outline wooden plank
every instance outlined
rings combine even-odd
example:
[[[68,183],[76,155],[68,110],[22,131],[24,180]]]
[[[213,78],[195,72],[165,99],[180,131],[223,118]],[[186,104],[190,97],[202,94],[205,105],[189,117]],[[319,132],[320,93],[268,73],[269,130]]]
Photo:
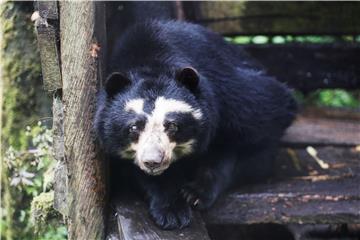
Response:
[[[105,41],[105,35],[95,28],[105,22],[104,2],[65,2],[60,2],[60,19],[61,55],[63,86],[64,128],[64,134],[65,156],[68,173],[68,193],[67,197],[68,209],[68,236],[70,240],[74,239],[78,240],[101,239],[105,238],[105,208],[107,204],[105,169],[104,163],[94,142],[92,121],[96,106],[96,95],[101,81],[102,63],[103,54],[98,52]]]
[[[317,146],[323,145],[346,146],[351,146],[360,145],[360,122],[352,120],[345,120],[331,119],[321,118],[305,117],[299,116],[290,128],[288,128],[285,135],[282,140],[285,145],[292,146],[306,146],[310,145]]]
[[[356,195],[344,194],[340,195],[336,192],[324,192],[311,193],[307,191],[300,192],[296,191],[284,190],[284,192],[276,193],[269,192],[263,193],[259,192],[250,194],[241,193],[233,193],[228,195],[222,199],[209,211],[204,213],[203,217],[207,224],[243,224],[266,223],[274,223],[285,224],[289,223],[308,224],[332,223],[336,224],[345,223],[360,223],[360,200],[357,191]],[[306,184],[307,189],[312,189],[321,190],[317,183],[315,184]],[[348,184],[356,185],[360,178],[358,178]],[[290,182],[286,184],[294,188],[299,187]],[[342,188],[344,184],[333,186],[337,188]],[[271,191],[273,186],[267,185],[268,189]],[[353,188],[352,191],[357,190]]]
[[[346,35],[358,34],[360,31],[360,20],[359,16],[360,6],[359,2],[263,2],[241,1],[237,2],[233,1],[203,1],[201,2],[184,2],[185,12],[187,19],[204,25],[222,34],[229,35],[248,35],[269,34],[273,35],[278,34],[339,34]]]
[[[40,52],[42,69],[43,79],[44,86],[47,91],[54,91],[62,88],[61,74],[60,70],[59,55],[56,37],[56,31],[54,27],[50,25],[41,24],[36,27],[37,33],[38,44]]]
[[[64,114],[63,105],[59,94],[56,94],[53,99],[53,125],[52,129],[53,133],[53,147],[54,157],[57,162],[55,167],[54,180],[54,208],[58,211],[64,216],[68,216],[67,197],[67,192],[68,186],[67,177],[68,173],[67,168],[65,161],[64,136],[64,129],[63,122]]]
[[[276,174],[270,182],[248,186],[244,186],[237,191],[232,191],[217,202],[213,208],[202,215],[207,224],[242,224],[265,223],[278,223],[283,224],[294,223],[301,224],[314,223],[333,224],[347,223],[360,224],[360,190],[358,184],[360,180],[360,152],[354,149],[344,148],[323,147],[317,149],[319,157],[329,164],[329,169],[322,169],[315,160],[304,149],[290,149],[294,153],[280,156],[276,168]]]
[[[360,230],[355,228],[350,224],[346,225],[342,224],[289,224],[285,225],[273,224],[250,224],[248,225],[212,225],[209,229],[209,233],[213,239],[224,239],[228,240],[249,239],[253,240],[262,239],[283,239],[306,240],[318,240],[322,239],[333,240],[358,240],[360,235]]]
[[[57,32],[58,31],[57,24],[49,23],[47,19],[58,19],[57,2],[51,1],[47,2],[37,1],[36,0],[35,5],[38,11],[33,14],[32,18],[35,22],[36,29],[37,35],[38,45],[40,52],[41,61],[43,78],[44,86],[47,91],[54,91],[62,88],[59,54]]]
[[[275,76],[278,80],[286,83],[290,86],[305,93],[318,89],[327,88],[342,88],[350,90],[360,89],[360,70],[357,65],[360,61],[360,46],[356,44],[291,44],[279,45],[273,44],[271,45],[246,45],[245,49],[256,61],[263,65],[269,74]]]
[[[118,200],[116,203],[116,212],[117,216],[120,235],[121,240],[183,240],[209,240],[208,234],[204,224],[199,214],[195,212],[191,224],[189,227],[179,230],[162,230],[155,226],[152,220],[149,218],[147,209],[145,204],[141,201],[137,200],[132,200],[129,199],[125,200]]]
[[[301,112],[302,115],[306,117],[310,117],[314,118],[321,117],[329,119],[348,120],[356,121],[360,121],[360,109],[337,108],[331,107],[324,107],[308,106],[304,108],[303,108]]]

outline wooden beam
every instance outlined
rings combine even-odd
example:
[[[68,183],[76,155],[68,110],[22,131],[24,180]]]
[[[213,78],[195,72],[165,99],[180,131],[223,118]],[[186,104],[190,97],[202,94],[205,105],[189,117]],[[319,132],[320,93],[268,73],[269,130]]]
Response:
[[[244,186],[225,195],[208,211],[202,215],[207,224],[238,224],[273,223],[286,224],[290,223],[305,224],[341,224],[360,223],[360,207],[359,186],[360,176],[359,153],[350,148],[321,147],[316,149],[320,158],[330,166],[326,169],[321,167],[313,157],[305,149],[284,149],[276,164],[274,177],[269,181],[262,181],[262,183]]]
[[[131,240],[135,239],[150,240],[208,240],[210,239],[204,224],[198,212],[195,212],[190,226],[180,230],[162,230],[157,227],[149,217],[146,205],[141,201],[137,200],[124,199],[116,201],[116,213],[118,224],[120,240]]]
[[[185,15],[188,20],[205,25],[215,31],[225,35],[251,35],[268,34],[272,35],[283,34],[331,34],[346,35],[359,34],[360,30],[360,19],[358,15],[360,8],[359,2],[270,2],[234,1],[203,1],[201,2],[184,2]]]
[[[104,2],[81,2],[60,2],[60,34],[63,87],[64,131],[65,156],[68,173],[68,194],[67,198],[68,208],[68,239],[84,240],[93,239],[104,239],[105,208],[107,204],[106,185],[106,180],[104,175],[105,167],[94,141],[92,122],[96,106],[96,95],[102,79],[103,63],[103,56],[101,46],[105,45],[105,34],[100,34],[102,29],[95,29],[99,26],[105,27]]]
[[[360,71],[358,64],[360,61],[360,46],[355,44],[291,44],[279,45],[273,44],[271,45],[245,45],[244,48],[256,61],[263,65],[269,74],[275,76],[278,80],[286,83],[290,86],[305,93],[319,89],[328,88],[342,88],[350,90],[360,89]]]
[[[305,117],[299,116],[292,126],[287,130],[285,135],[282,140],[284,145],[289,146],[323,146],[327,145],[340,146],[353,146],[360,145],[360,125],[359,121],[349,120],[330,119],[324,118]]]
[[[55,91],[62,88],[61,72],[60,67],[59,50],[57,32],[58,34],[58,24],[56,20],[58,19],[58,10],[56,1],[50,1],[46,2],[36,1],[35,3],[35,7],[37,11],[33,14],[32,19],[35,23],[36,31],[37,35],[38,45],[40,52],[42,70],[44,87],[48,91]],[[48,21],[48,19],[53,20],[52,22]]]

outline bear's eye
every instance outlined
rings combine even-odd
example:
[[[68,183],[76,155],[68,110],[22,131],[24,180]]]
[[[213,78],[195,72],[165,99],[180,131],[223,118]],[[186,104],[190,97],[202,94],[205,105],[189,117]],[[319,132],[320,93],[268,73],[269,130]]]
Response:
[[[136,141],[138,138],[140,133],[140,129],[138,125],[137,124],[133,124],[129,126],[128,131],[129,136],[132,141]]]
[[[128,131],[128,135],[132,141],[136,141],[137,140],[139,136],[141,131],[143,130],[144,126],[144,122],[143,121],[139,121],[129,124],[127,130]]]
[[[173,134],[177,132],[178,131],[178,127],[176,123],[174,122],[167,122],[163,125],[165,125],[165,130],[168,131],[168,132]]]
[[[139,129],[136,124],[132,124],[134,125],[130,125],[129,129],[129,133],[131,134],[136,133],[138,133]]]

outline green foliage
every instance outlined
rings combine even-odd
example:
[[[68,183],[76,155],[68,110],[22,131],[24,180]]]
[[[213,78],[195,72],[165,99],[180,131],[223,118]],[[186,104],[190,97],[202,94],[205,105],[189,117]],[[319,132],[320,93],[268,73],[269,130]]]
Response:
[[[315,103],[319,106],[340,107],[356,108],[360,107],[360,102],[350,93],[344,90],[340,89],[336,89],[334,90],[325,90],[317,91],[310,96],[310,98],[313,98]]]
[[[61,215],[55,210],[53,206],[54,200],[54,191],[51,191],[47,192],[43,192],[38,195],[39,196],[34,197],[31,203],[31,217],[34,224],[35,232],[38,233],[42,232],[47,229],[46,228],[47,224],[55,218],[55,219]]]
[[[3,39],[1,47],[0,45],[2,75],[4,87],[3,106],[3,124],[2,129],[5,146],[9,145],[26,148],[26,143],[20,133],[21,129],[30,122],[35,122],[39,115],[44,113],[40,107],[43,106],[43,101],[45,94],[41,86],[41,70],[38,50],[33,26],[30,19],[31,13],[28,9],[25,3],[6,2],[0,5],[0,9],[1,23],[3,31]]]
[[[238,37],[230,38],[229,38],[231,42],[235,43],[236,44],[247,44],[251,43],[251,37],[247,36],[236,36]]]
[[[47,192],[43,192],[44,186],[44,175],[47,170],[52,167],[55,161],[52,156],[52,132],[39,121],[38,124],[32,127],[28,126],[23,130],[25,138],[28,143],[28,149],[22,150],[14,146],[10,146],[5,153],[4,163],[8,171],[10,185],[16,197],[22,199],[22,204],[17,205],[15,214],[17,226],[15,226],[17,230],[15,234],[16,239],[34,239],[34,232],[39,231],[39,239],[43,235],[45,239],[67,239],[59,237],[63,235],[62,225],[60,230],[57,229],[59,217],[53,210],[53,191]],[[55,238],[49,238],[53,232]],[[31,222],[31,219],[36,220]],[[38,226],[44,226],[41,228]]]
[[[286,37],[282,36],[274,36],[272,39],[272,43],[275,44],[282,44],[286,43]]]
[[[7,161],[2,161],[1,192],[2,197],[1,206],[3,215],[1,221],[1,237],[8,240],[17,239],[34,239],[31,234],[32,227],[28,224],[30,200],[41,191],[42,180],[40,174],[45,170],[46,166],[40,166],[47,161],[38,159],[44,159],[47,155],[41,152],[43,148],[37,143],[33,142],[31,137],[24,129],[26,125],[32,125],[37,122],[40,116],[50,116],[50,102],[42,88],[40,61],[33,25],[30,19],[33,9],[33,2],[18,2],[4,1],[0,6],[0,27],[1,31],[0,60],[2,88],[3,96],[1,130],[2,150],[1,157]],[[35,148],[38,152],[34,153]]]
[[[325,44],[340,42],[346,42],[350,43],[355,42],[360,42],[360,36],[353,36],[345,35],[341,36],[319,35],[303,35],[299,36],[287,35],[282,35],[270,36],[262,35],[248,36],[242,35],[240,36],[230,37],[226,37],[226,40],[235,44],[269,44],[267,43],[276,44],[299,43]]]
[[[41,240],[62,240],[67,239],[67,230],[65,226],[55,227],[49,226],[47,231],[41,236],[40,236],[36,239]]]
[[[359,35],[355,37],[355,41],[358,42],[360,42],[360,35]]]
[[[257,36],[252,37],[252,43],[257,44],[265,44],[269,42],[269,38],[270,37],[266,36],[259,35]]]
[[[316,105],[320,107],[322,106],[331,107],[354,108],[360,108],[360,99],[356,96],[356,92],[351,92],[341,89],[321,89],[323,90],[318,90],[311,93],[305,96],[299,91],[295,91],[294,95],[298,102],[308,105]]]

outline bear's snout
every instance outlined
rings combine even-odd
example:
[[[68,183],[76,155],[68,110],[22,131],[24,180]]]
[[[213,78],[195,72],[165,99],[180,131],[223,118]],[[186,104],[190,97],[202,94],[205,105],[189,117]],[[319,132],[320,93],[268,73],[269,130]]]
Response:
[[[152,170],[156,169],[160,167],[163,161],[164,157],[164,152],[160,150],[151,150],[153,151],[145,152],[142,157],[142,161],[147,168],[151,170]]]

